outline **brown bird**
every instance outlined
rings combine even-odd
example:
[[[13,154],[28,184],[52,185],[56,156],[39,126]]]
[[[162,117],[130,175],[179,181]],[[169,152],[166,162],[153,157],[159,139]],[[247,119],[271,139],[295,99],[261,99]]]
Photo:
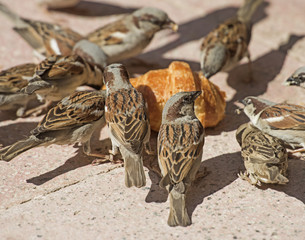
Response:
[[[5,147],[0,150],[0,159],[8,162],[20,154],[32,148],[42,146],[48,146],[52,144],[64,145],[67,144],[73,144],[77,142],[82,143],[84,153],[89,156],[99,157],[104,158],[104,155],[91,153],[90,142],[91,137],[94,131],[105,125],[104,111],[106,92],[104,91],[83,91],[74,93],[70,96],[64,98],[54,108],[50,109],[35,129],[31,131],[31,135],[27,138],[19,141],[9,146]]]
[[[294,148],[298,147],[302,147],[301,151],[304,151],[305,147],[305,107],[298,105],[282,103],[283,104],[279,104],[260,98],[251,96],[247,97],[241,101],[244,105],[244,112],[249,118],[254,126],[264,132],[282,140],[287,144]],[[293,152],[297,152],[301,150],[297,150]]]
[[[191,220],[187,212],[186,205],[186,195],[189,187],[195,178],[201,162],[202,154],[202,150],[204,143],[204,129],[194,112],[194,100],[203,92],[199,91],[192,92],[181,92],[174,95],[166,102],[162,115],[162,122],[158,136],[158,156],[159,166],[163,176],[160,182],[160,187],[168,189],[170,200],[170,212],[168,220],[168,226],[187,226],[191,224]]]
[[[121,19],[100,28],[87,35],[88,40],[99,45],[106,54],[108,58],[108,63],[113,63],[121,61],[128,58],[133,57],[141,53],[151,41],[155,34],[159,31],[166,28],[170,28],[177,32],[178,27],[177,24],[172,21],[165,12],[159,9],[145,7],[147,8],[142,8],[126,16]]]
[[[41,60],[45,58],[45,56],[56,55],[68,55],[72,53],[73,46],[84,37],[69,28],[63,27],[57,24],[27,19],[23,18],[19,16],[15,13],[10,10],[7,6],[0,2],[0,13],[4,14],[10,20],[14,23],[14,31],[18,33],[34,50],[34,54]]]
[[[298,86],[302,88],[305,88],[305,66],[298,68],[289,78],[285,80],[283,84],[289,86]]]
[[[104,69],[104,79],[107,91],[105,113],[106,119],[109,129],[109,133],[112,144],[112,149],[111,154],[114,155],[120,151],[124,160],[125,172],[125,183],[126,187],[142,187],[146,185],[146,179],[143,166],[143,149],[150,153],[150,147],[149,143],[150,137],[150,128],[147,107],[142,94],[133,87],[130,82],[128,73],[125,67],[121,64],[111,64]]]
[[[241,147],[241,154],[243,158],[246,170],[244,173],[240,173],[239,177],[247,181],[251,184],[261,186],[261,182],[266,183],[281,184],[285,184],[290,181],[285,177],[288,166],[288,155],[283,141],[259,130],[250,123],[247,123],[242,125],[237,129],[236,134],[236,138]]]
[[[204,39],[201,45],[201,55],[200,59],[201,69],[206,78],[209,78],[220,71],[228,71],[235,67],[243,57],[247,57],[249,62],[250,72],[251,74],[251,63],[250,54],[248,50],[248,46],[250,41],[252,28],[251,21],[252,16],[257,8],[264,0],[245,0],[245,2],[238,11],[235,17],[229,19],[222,23],[214,30],[209,33]]]
[[[52,102],[60,101],[62,98],[74,92],[77,87],[86,84],[95,86],[99,88],[103,86],[103,77],[102,70],[106,64],[106,57],[101,49],[96,45],[86,40],[82,40],[74,46],[74,54],[66,56],[58,55],[54,55],[47,58],[37,65],[34,76],[28,83],[28,85],[21,89],[21,93],[31,94],[35,93],[40,101],[45,101],[45,104],[27,112],[27,115],[33,114],[36,115],[40,114],[43,110],[48,108]]]
[[[35,96],[20,93],[20,90],[28,84],[29,80],[33,77],[36,64],[30,63],[22,64],[5,70],[0,72],[0,110],[12,110],[16,111],[16,116],[20,117],[24,116],[27,108],[28,103],[36,98]]]

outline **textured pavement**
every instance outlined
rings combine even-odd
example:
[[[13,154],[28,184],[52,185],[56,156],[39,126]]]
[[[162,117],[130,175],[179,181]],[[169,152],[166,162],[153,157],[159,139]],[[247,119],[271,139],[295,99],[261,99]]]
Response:
[[[185,228],[181,227],[171,228],[166,225],[169,209],[166,192],[158,187],[159,178],[155,173],[146,168],[147,186],[140,189],[133,188],[127,189],[124,185],[124,168],[109,163],[97,166],[89,165],[94,158],[87,158],[78,146],[57,146],[43,147],[30,150],[8,163],[0,161],[0,239],[258,239],[305,239],[305,158],[299,157],[289,159],[289,184],[282,186],[271,186],[255,187],[237,177],[237,173],[244,169],[235,135],[236,128],[248,120],[243,114],[235,115],[236,101],[250,95],[257,95],[276,102],[286,101],[290,103],[305,104],[305,91],[296,87],[287,87],[280,85],[296,68],[305,64],[305,40],[304,15],[305,1],[299,0],[279,0],[265,2],[258,10],[253,19],[254,24],[250,49],[253,62],[254,80],[250,85],[241,81],[249,75],[246,60],[229,73],[220,73],[210,79],[227,92],[227,104],[226,117],[217,127],[206,130],[206,142],[204,146],[201,170],[207,169],[207,176],[197,180],[189,195],[188,209],[192,217],[193,225]],[[243,0],[216,0],[212,1],[192,0],[188,1],[180,0],[145,1],[135,0],[82,1],[81,5],[70,11],[53,11],[47,12],[38,7],[34,1],[15,0],[7,1],[2,0],[23,17],[59,23],[84,34],[142,6],[151,6],[163,9],[181,26],[178,33],[164,31],[157,34],[152,42],[142,55],[125,62],[132,75],[142,74],[152,68],[166,68],[173,59],[187,61],[194,70],[199,70],[199,48],[202,38],[220,22],[233,15]],[[32,50],[11,28],[12,24],[4,17],[0,15],[0,68],[4,69],[18,64],[34,61]],[[0,112],[0,144],[8,145],[28,135],[42,117],[17,119],[5,112]],[[94,150],[106,153],[110,146],[106,127],[93,137],[92,146]],[[150,161],[156,164],[156,157],[146,157],[146,167]],[[155,147],[156,134],[153,134],[152,141]]]

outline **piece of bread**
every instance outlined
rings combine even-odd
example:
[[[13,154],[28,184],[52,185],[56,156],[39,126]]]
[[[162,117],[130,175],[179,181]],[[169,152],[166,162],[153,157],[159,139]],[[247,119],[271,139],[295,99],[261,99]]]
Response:
[[[202,73],[192,72],[188,63],[175,61],[171,63],[168,69],[154,70],[150,71],[139,77],[130,79],[132,85],[138,89],[143,95],[148,104],[150,119],[151,129],[155,131],[159,130],[161,123],[163,109],[165,104],[170,97],[175,94],[182,91],[187,91],[204,90],[203,94],[199,96],[195,103],[195,111],[196,115],[204,127],[212,127],[217,125],[224,117],[226,103],[225,100],[225,92],[221,91],[218,86],[215,85],[205,78]]]

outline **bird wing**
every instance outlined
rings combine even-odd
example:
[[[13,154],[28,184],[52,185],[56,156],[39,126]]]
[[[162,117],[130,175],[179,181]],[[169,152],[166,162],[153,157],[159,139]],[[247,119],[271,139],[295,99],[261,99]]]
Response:
[[[171,183],[175,183],[176,184],[182,181],[188,174],[194,162],[200,156],[204,142],[204,132],[203,128],[198,119],[195,122],[186,124],[162,124],[159,131],[158,140],[158,156],[163,176],[168,175]]]
[[[257,129],[251,129],[253,130],[246,131],[242,141],[242,156],[249,162],[262,164],[267,163],[276,164],[280,163],[285,160],[285,156],[287,156],[287,152],[285,147],[283,141],[279,139],[264,133]]]
[[[222,23],[214,30],[209,33],[204,39],[201,46],[201,50],[208,48],[218,43],[221,43],[226,46],[228,57],[234,57],[238,51],[238,47],[242,45],[242,50],[239,52],[242,54],[247,50],[247,46],[249,42],[250,38],[250,32],[247,27],[245,23],[242,22],[235,17],[229,19]],[[238,58],[240,59],[244,56],[242,55]],[[243,42],[245,44],[239,44]]]
[[[68,97],[65,98],[57,104],[54,108],[50,109],[43,119],[39,123],[37,127],[30,133],[36,135],[43,132],[60,130],[65,129],[77,127],[93,122],[98,120],[104,116],[105,96],[105,91],[83,91],[79,92],[76,92]]]
[[[98,29],[87,35],[87,39],[92,42],[98,44],[99,46],[112,45],[117,45],[123,43],[124,35],[126,35],[129,31],[129,30],[126,26],[123,19],[122,19],[107,25]]]
[[[119,90],[121,92],[115,92],[111,94],[107,97],[106,106],[107,110],[105,115],[110,128],[112,134],[120,144],[124,145],[127,149],[135,153],[139,153],[142,151],[144,138],[145,140],[148,134],[150,134],[149,130],[150,128],[147,110],[145,104],[143,96],[137,90],[132,88],[132,89]]]
[[[21,88],[26,87],[28,84],[28,80],[33,77],[36,64],[28,63],[29,64],[24,64],[16,66],[0,72],[0,92],[7,93],[14,93],[18,92]]]
[[[84,68],[83,59],[80,57],[76,55],[65,56],[57,55],[51,55],[53,56],[47,58],[44,60],[39,64],[37,66],[35,70],[35,74],[44,80],[52,80],[61,79],[71,75],[71,76],[80,74],[83,72]]]
[[[65,28],[61,26],[56,24],[52,24],[44,22],[25,19],[21,18],[27,25],[27,27],[21,26],[23,27],[14,27],[14,30],[22,36],[33,48],[37,50],[42,54],[46,56],[49,56],[53,54],[57,54],[66,55],[71,54],[74,44],[84,38],[81,35],[68,28]]]
[[[261,120],[267,122],[268,125],[273,129],[279,129],[284,130],[288,129],[295,130],[305,130],[305,108],[301,106],[290,104],[278,104],[273,106],[269,107],[262,111],[261,115],[260,116]]]

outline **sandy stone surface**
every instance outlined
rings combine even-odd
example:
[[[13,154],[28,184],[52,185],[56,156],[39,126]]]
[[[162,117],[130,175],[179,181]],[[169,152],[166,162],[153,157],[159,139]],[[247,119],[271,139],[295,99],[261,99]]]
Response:
[[[208,174],[203,178],[197,180],[190,192],[188,203],[188,209],[192,217],[193,224],[186,228],[181,227],[171,228],[166,225],[169,208],[166,192],[158,187],[159,177],[146,167],[147,186],[140,189],[133,188],[127,189],[124,185],[124,168],[108,163],[96,167],[90,164],[94,158],[88,158],[79,146],[51,146],[47,148],[42,147],[30,150],[9,162],[0,162],[0,239],[301,239],[305,239],[305,159],[301,156],[289,159],[289,183],[285,186],[271,186],[255,187],[237,177],[237,173],[244,169],[235,135],[236,128],[248,120],[243,114],[235,115],[236,101],[250,95],[257,95],[278,102],[286,101],[292,103],[305,104],[305,91],[295,87],[287,87],[280,85],[296,68],[305,64],[304,14],[305,2],[301,0],[279,0],[264,2],[253,18],[254,25],[250,49],[253,62],[254,82],[247,84],[241,81],[248,76],[247,61],[243,60],[240,65],[230,72],[218,74],[210,79],[227,92],[227,104],[226,117],[217,127],[206,130],[206,142],[204,146],[200,172],[206,168]],[[24,17],[58,23],[85,34],[140,7],[147,6],[157,7],[166,11],[180,26],[178,34],[166,30],[158,33],[144,53],[137,57],[124,62],[132,75],[141,74],[153,68],[165,68],[174,60],[187,61],[194,71],[199,70],[199,48],[202,38],[219,23],[235,13],[242,0],[216,0],[212,1],[192,0],[167,0],[147,1],[133,0],[83,1],[74,9],[67,11],[46,11],[37,6],[34,1],[14,0],[7,1],[1,0],[10,6],[16,12]],[[35,61],[31,49],[12,29],[12,24],[4,17],[0,15],[0,70],[22,63]],[[42,116],[23,119],[14,119],[13,115],[6,112],[0,112],[0,143],[5,146],[23,138],[34,128]],[[111,144],[105,128],[93,135],[92,148],[96,151],[106,153]],[[145,165],[156,164],[156,157],[146,157]],[[156,133],[153,133],[152,141],[155,150]]]

